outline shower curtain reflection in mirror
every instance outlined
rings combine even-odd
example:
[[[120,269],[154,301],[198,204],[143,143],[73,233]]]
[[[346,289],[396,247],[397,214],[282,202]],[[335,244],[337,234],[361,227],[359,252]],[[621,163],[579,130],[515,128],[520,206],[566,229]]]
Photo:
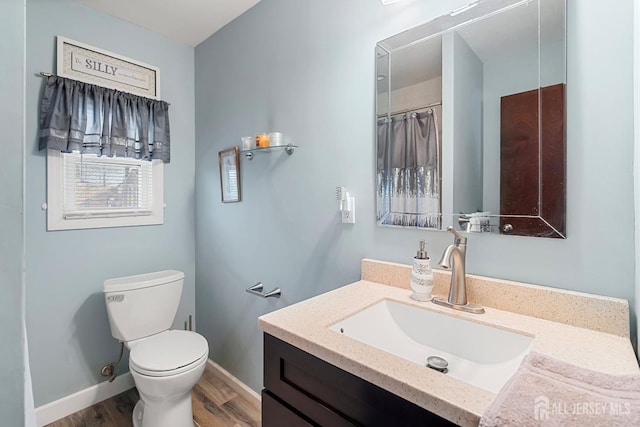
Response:
[[[411,112],[378,119],[377,174],[376,180],[377,190],[377,221],[379,225],[402,226],[441,229],[440,160],[440,149],[435,109],[429,108],[422,112]]]

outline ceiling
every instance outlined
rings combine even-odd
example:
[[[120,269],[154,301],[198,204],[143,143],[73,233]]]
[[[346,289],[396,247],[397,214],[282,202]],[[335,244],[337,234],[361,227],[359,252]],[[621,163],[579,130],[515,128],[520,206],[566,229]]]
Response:
[[[102,0],[74,0],[79,3],[161,34],[191,46],[196,46],[214,33],[259,2],[259,0]]]

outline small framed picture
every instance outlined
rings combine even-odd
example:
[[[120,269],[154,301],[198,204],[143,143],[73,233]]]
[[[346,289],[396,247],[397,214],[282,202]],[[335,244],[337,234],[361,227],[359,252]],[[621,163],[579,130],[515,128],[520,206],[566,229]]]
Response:
[[[220,151],[218,154],[219,159],[221,194],[221,199],[223,203],[238,202],[241,200],[241,196],[239,154],[239,147],[235,147]]]

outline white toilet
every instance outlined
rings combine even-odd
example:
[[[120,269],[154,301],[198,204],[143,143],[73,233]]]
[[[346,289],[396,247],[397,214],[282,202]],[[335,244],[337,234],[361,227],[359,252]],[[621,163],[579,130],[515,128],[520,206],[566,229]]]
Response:
[[[183,272],[168,270],[164,271],[105,280],[104,287],[106,304],[112,336],[125,344],[130,350],[129,367],[141,399],[134,408],[133,423],[135,427],[193,427],[191,391],[203,374],[208,356],[208,343],[204,337],[194,332],[179,330],[170,330],[180,301],[184,278]]]

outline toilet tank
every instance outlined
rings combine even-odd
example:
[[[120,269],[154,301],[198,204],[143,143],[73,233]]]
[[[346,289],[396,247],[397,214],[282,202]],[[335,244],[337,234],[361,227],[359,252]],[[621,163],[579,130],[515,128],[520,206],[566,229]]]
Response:
[[[157,272],[110,279],[104,281],[104,289],[105,299],[111,330],[112,336],[122,342],[127,342],[146,337],[169,329],[173,322],[179,305],[184,279],[184,273],[179,271],[171,270]]]

